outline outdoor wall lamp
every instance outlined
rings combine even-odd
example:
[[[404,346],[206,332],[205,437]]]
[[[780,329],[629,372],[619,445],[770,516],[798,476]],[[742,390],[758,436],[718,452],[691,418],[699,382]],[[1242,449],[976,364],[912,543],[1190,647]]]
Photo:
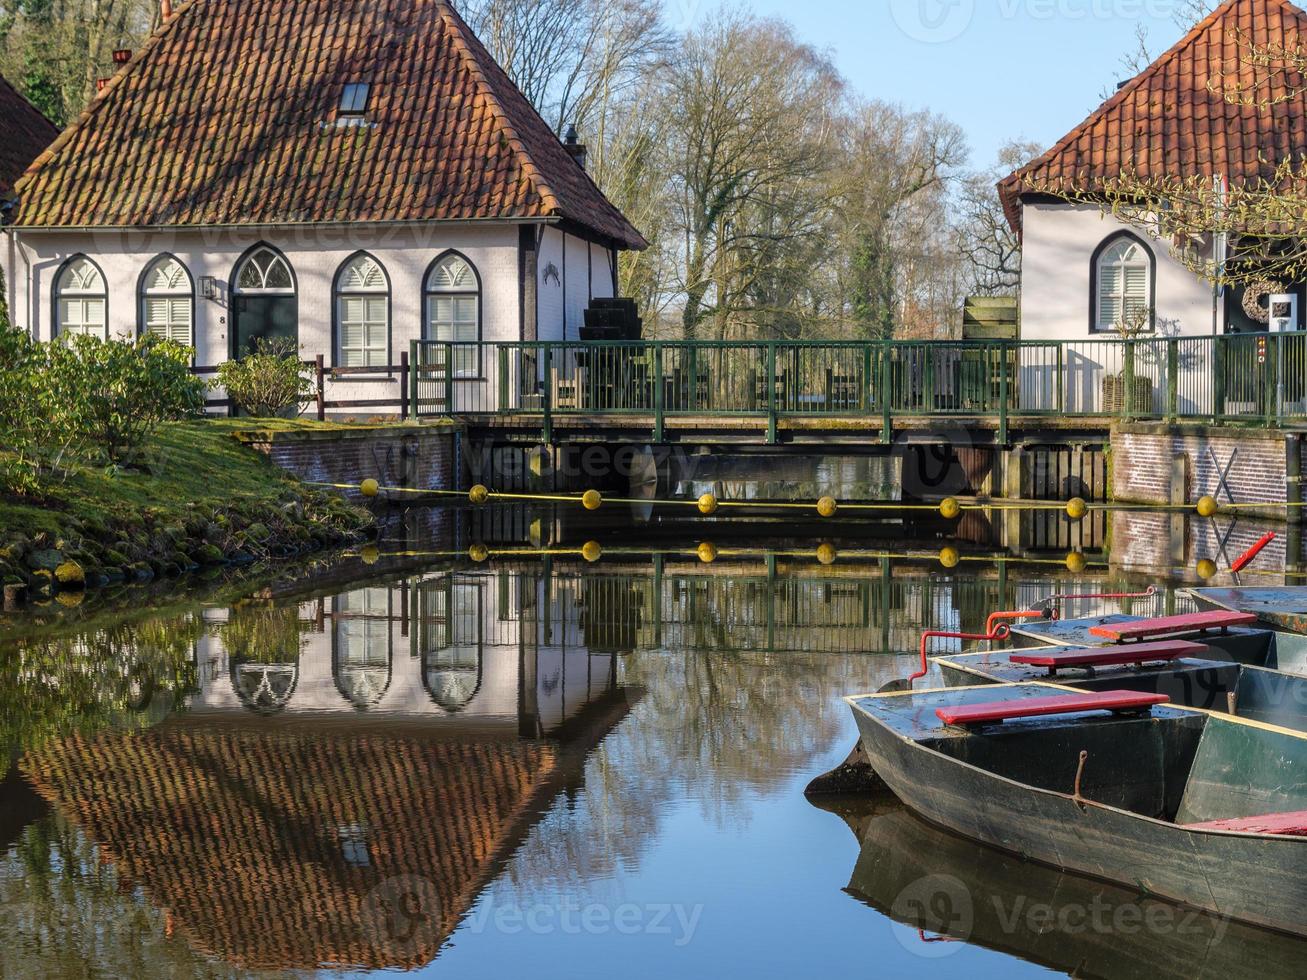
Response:
[[[215,278],[211,276],[201,276],[198,281],[201,295],[204,299],[213,300],[217,298],[217,287]]]

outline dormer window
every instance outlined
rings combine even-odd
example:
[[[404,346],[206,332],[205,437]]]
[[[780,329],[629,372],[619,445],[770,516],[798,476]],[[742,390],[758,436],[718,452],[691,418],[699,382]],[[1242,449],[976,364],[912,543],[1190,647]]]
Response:
[[[340,115],[348,117],[358,117],[365,114],[368,107],[370,92],[370,84],[365,82],[354,82],[345,84],[342,95],[340,106]]]

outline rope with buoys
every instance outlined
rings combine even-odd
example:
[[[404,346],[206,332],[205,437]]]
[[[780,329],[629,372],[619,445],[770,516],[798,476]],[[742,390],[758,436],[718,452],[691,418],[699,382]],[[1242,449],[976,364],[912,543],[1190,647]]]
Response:
[[[939,503],[909,503],[897,500],[877,501],[840,501],[827,494],[814,503],[790,500],[722,500],[710,492],[693,499],[655,499],[605,496],[594,488],[579,494],[553,494],[493,491],[481,483],[466,491],[382,486],[372,477],[358,484],[307,481],[307,485],[356,491],[371,499],[383,493],[464,498],[476,507],[498,501],[510,501],[578,504],[588,511],[599,511],[606,503],[632,505],[694,508],[707,517],[732,509],[775,510],[815,510],[818,516],[828,519],[851,512],[932,512],[946,520],[955,520],[969,512],[1006,511],[1060,511],[1073,522],[1083,521],[1091,512],[1145,512],[1194,513],[1203,518],[1244,510],[1294,509],[1307,507],[1307,501],[1227,503],[1222,504],[1210,496],[1203,496],[1194,504],[1165,504],[1090,502],[1079,496],[1066,501],[983,498],[965,501],[949,495]]]

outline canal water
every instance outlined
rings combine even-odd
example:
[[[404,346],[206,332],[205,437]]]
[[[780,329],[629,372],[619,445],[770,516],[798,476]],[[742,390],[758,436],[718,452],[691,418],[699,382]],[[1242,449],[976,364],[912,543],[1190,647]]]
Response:
[[[212,582],[183,594],[137,593],[42,608],[0,623],[0,977],[229,977],[410,971],[434,977],[984,976],[1229,976],[1255,965],[1267,976],[1304,961],[1298,945],[995,854],[922,824],[887,797],[808,803],[803,787],[846,756],[855,736],[842,696],[872,691],[911,671],[922,629],[977,630],[990,610],[1027,607],[1046,595],[1163,588],[1129,605],[1137,613],[1187,609],[1193,563],[1257,529],[1204,528],[1124,515],[1089,531],[1035,523],[1000,530],[981,519],[968,530],[898,515],[821,525],[799,517],[695,525],[684,515],[515,510],[414,512],[398,519],[375,552]],[[713,563],[699,557],[705,535],[717,544]],[[1070,613],[1098,612],[1101,600],[1081,600]],[[595,562],[578,552],[591,539],[603,550]],[[1082,549],[1068,572],[1064,537]],[[937,557],[947,546],[961,559],[949,569]],[[484,545],[486,561],[468,560],[469,545]]]

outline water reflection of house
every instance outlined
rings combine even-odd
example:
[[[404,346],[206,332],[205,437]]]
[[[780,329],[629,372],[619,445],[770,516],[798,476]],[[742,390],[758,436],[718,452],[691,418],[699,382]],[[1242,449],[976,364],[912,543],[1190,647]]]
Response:
[[[581,621],[583,607],[577,581],[553,583],[546,577],[504,574],[440,574],[366,587],[282,609],[213,610],[207,613],[208,627],[197,651],[201,688],[192,701],[192,712],[205,715],[245,711],[288,716],[365,713],[411,718],[458,719],[462,724],[521,729],[525,735],[552,733],[589,702],[613,687],[617,680],[619,648],[586,643]],[[262,617],[251,629],[245,624]]]
[[[137,735],[111,733],[52,742],[23,759],[21,771],[48,803],[74,818],[129,887],[139,888],[195,950],[243,969],[412,968],[430,962],[483,888],[499,871],[558,792],[580,787],[585,756],[629,711],[631,693],[618,683],[615,652],[593,655],[581,642],[574,598],[565,584],[551,591],[538,582],[507,577],[442,575],[351,591],[333,599],[289,607],[298,632],[286,633],[275,620],[240,618],[242,644],[269,643],[274,655],[231,662],[222,640],[233,614],[214,615],[199,651],[203,677],[193,710]],[[285,636],[298,636],[299,654],[286,657]]]

